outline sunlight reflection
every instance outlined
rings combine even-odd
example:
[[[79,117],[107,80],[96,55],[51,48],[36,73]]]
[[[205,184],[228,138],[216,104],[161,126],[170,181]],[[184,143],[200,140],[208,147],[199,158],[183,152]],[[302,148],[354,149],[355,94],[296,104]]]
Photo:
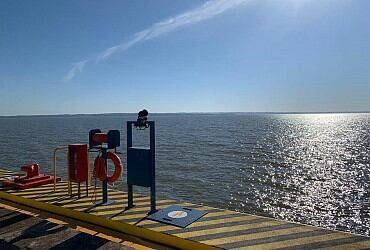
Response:
[[[256,190],[259,204],[269,213],[276,217],[296,221],[302,221],[302,218],[310,218],[310,223],[335,229],[342,229],[347,230],[352,229],[363,222],[363,214],[367,208],[364,204],[363,200],[368,198],[367,188],[369,184],[365,181],[369,174],[369,156],[368,141],[364,136],[365,127],[362,119],[356,119],[356,115],[344,114],[307,114],[303,115],[283,115],[272,131],[279,129],[279,134],[270,136],[264,143],[269,147],[273,155],[265,154],[266,162],[266,176],[260,178],[260,181],[264,181],[271,186],[271,190]]]

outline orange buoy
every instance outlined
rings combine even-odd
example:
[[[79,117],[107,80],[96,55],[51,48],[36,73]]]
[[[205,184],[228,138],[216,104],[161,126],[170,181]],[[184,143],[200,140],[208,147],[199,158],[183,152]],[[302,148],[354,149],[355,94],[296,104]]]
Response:
[[[118,155],[112,152],[107,152],[107,159],[110,159],[113,163],[115,167],[114,173],[110,176],[107,175],[107,167],[104,158],[101,156],[97,156],[94,162],[94,168],[93,175],[94,177],[100,179],[98,180],[104,181],[106,180],[110,183],[112,183],[119,179],[123,169],[123,166],[121,161]]]

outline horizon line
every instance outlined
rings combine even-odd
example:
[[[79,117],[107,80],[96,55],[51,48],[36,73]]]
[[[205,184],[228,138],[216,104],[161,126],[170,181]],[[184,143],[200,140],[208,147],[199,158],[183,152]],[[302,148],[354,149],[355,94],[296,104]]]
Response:
[[[149,114],[349,114],[370,113],[370,110],[366,111],[367,110],[363,111],[195,111],[163,112],[149,112]],[[30,117],[35,116],[33,117],[50,116],[70,116],[95,115],[93,116],[100,115],[137,115],[138,112],[108,112],[106,113],[70,113],[48,114],[26,114],[4,115],[0,115],[0,117]]]

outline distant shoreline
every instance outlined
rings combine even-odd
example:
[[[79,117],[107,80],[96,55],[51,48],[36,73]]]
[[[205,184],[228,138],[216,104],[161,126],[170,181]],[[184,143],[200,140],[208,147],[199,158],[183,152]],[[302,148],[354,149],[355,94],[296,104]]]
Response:
[[[174,115],[190,115],[195,114],[199,115],[220,114],[369,114],[370,111],[348,111],[332,112],[328,111],[322,112],[261,112],[240,112],[236,111],[234,112],[159,112],[149,113],[152,115],[169,115],[167,114]],[[72,114],[43,114],[21,115],[0,115],[0,118],[9,118],[16,117],[14,118],[29,117],[54,117],[81,116],[113,116],[128,115],[132,115],[136,116],[138,114],[135,112],[131,113],[88,113],[82,114],[84,113]]]

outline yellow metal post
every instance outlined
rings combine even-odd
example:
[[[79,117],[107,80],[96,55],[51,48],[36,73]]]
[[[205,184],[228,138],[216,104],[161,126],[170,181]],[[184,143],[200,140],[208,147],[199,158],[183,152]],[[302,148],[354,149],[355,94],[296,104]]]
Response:
[[[92,185],[91,184],[91,180],[90,167],[90,155],[88,150],[87,154],[87,158],[88,170],[88,186]]]
[[[53,166],[54,182],[54,193],[56,190],[56,177],[57,179],[56,173],[56,169],[57,153],[58,151],[63,149],[67,149],[69,147],[67,146],[60,146],[56,148],[55,147],[54,154]],[[69,178],[69,172],[68,175],[68,184],[70,185]],[[68,189],[70,193],[70,186],[69,185]]]

